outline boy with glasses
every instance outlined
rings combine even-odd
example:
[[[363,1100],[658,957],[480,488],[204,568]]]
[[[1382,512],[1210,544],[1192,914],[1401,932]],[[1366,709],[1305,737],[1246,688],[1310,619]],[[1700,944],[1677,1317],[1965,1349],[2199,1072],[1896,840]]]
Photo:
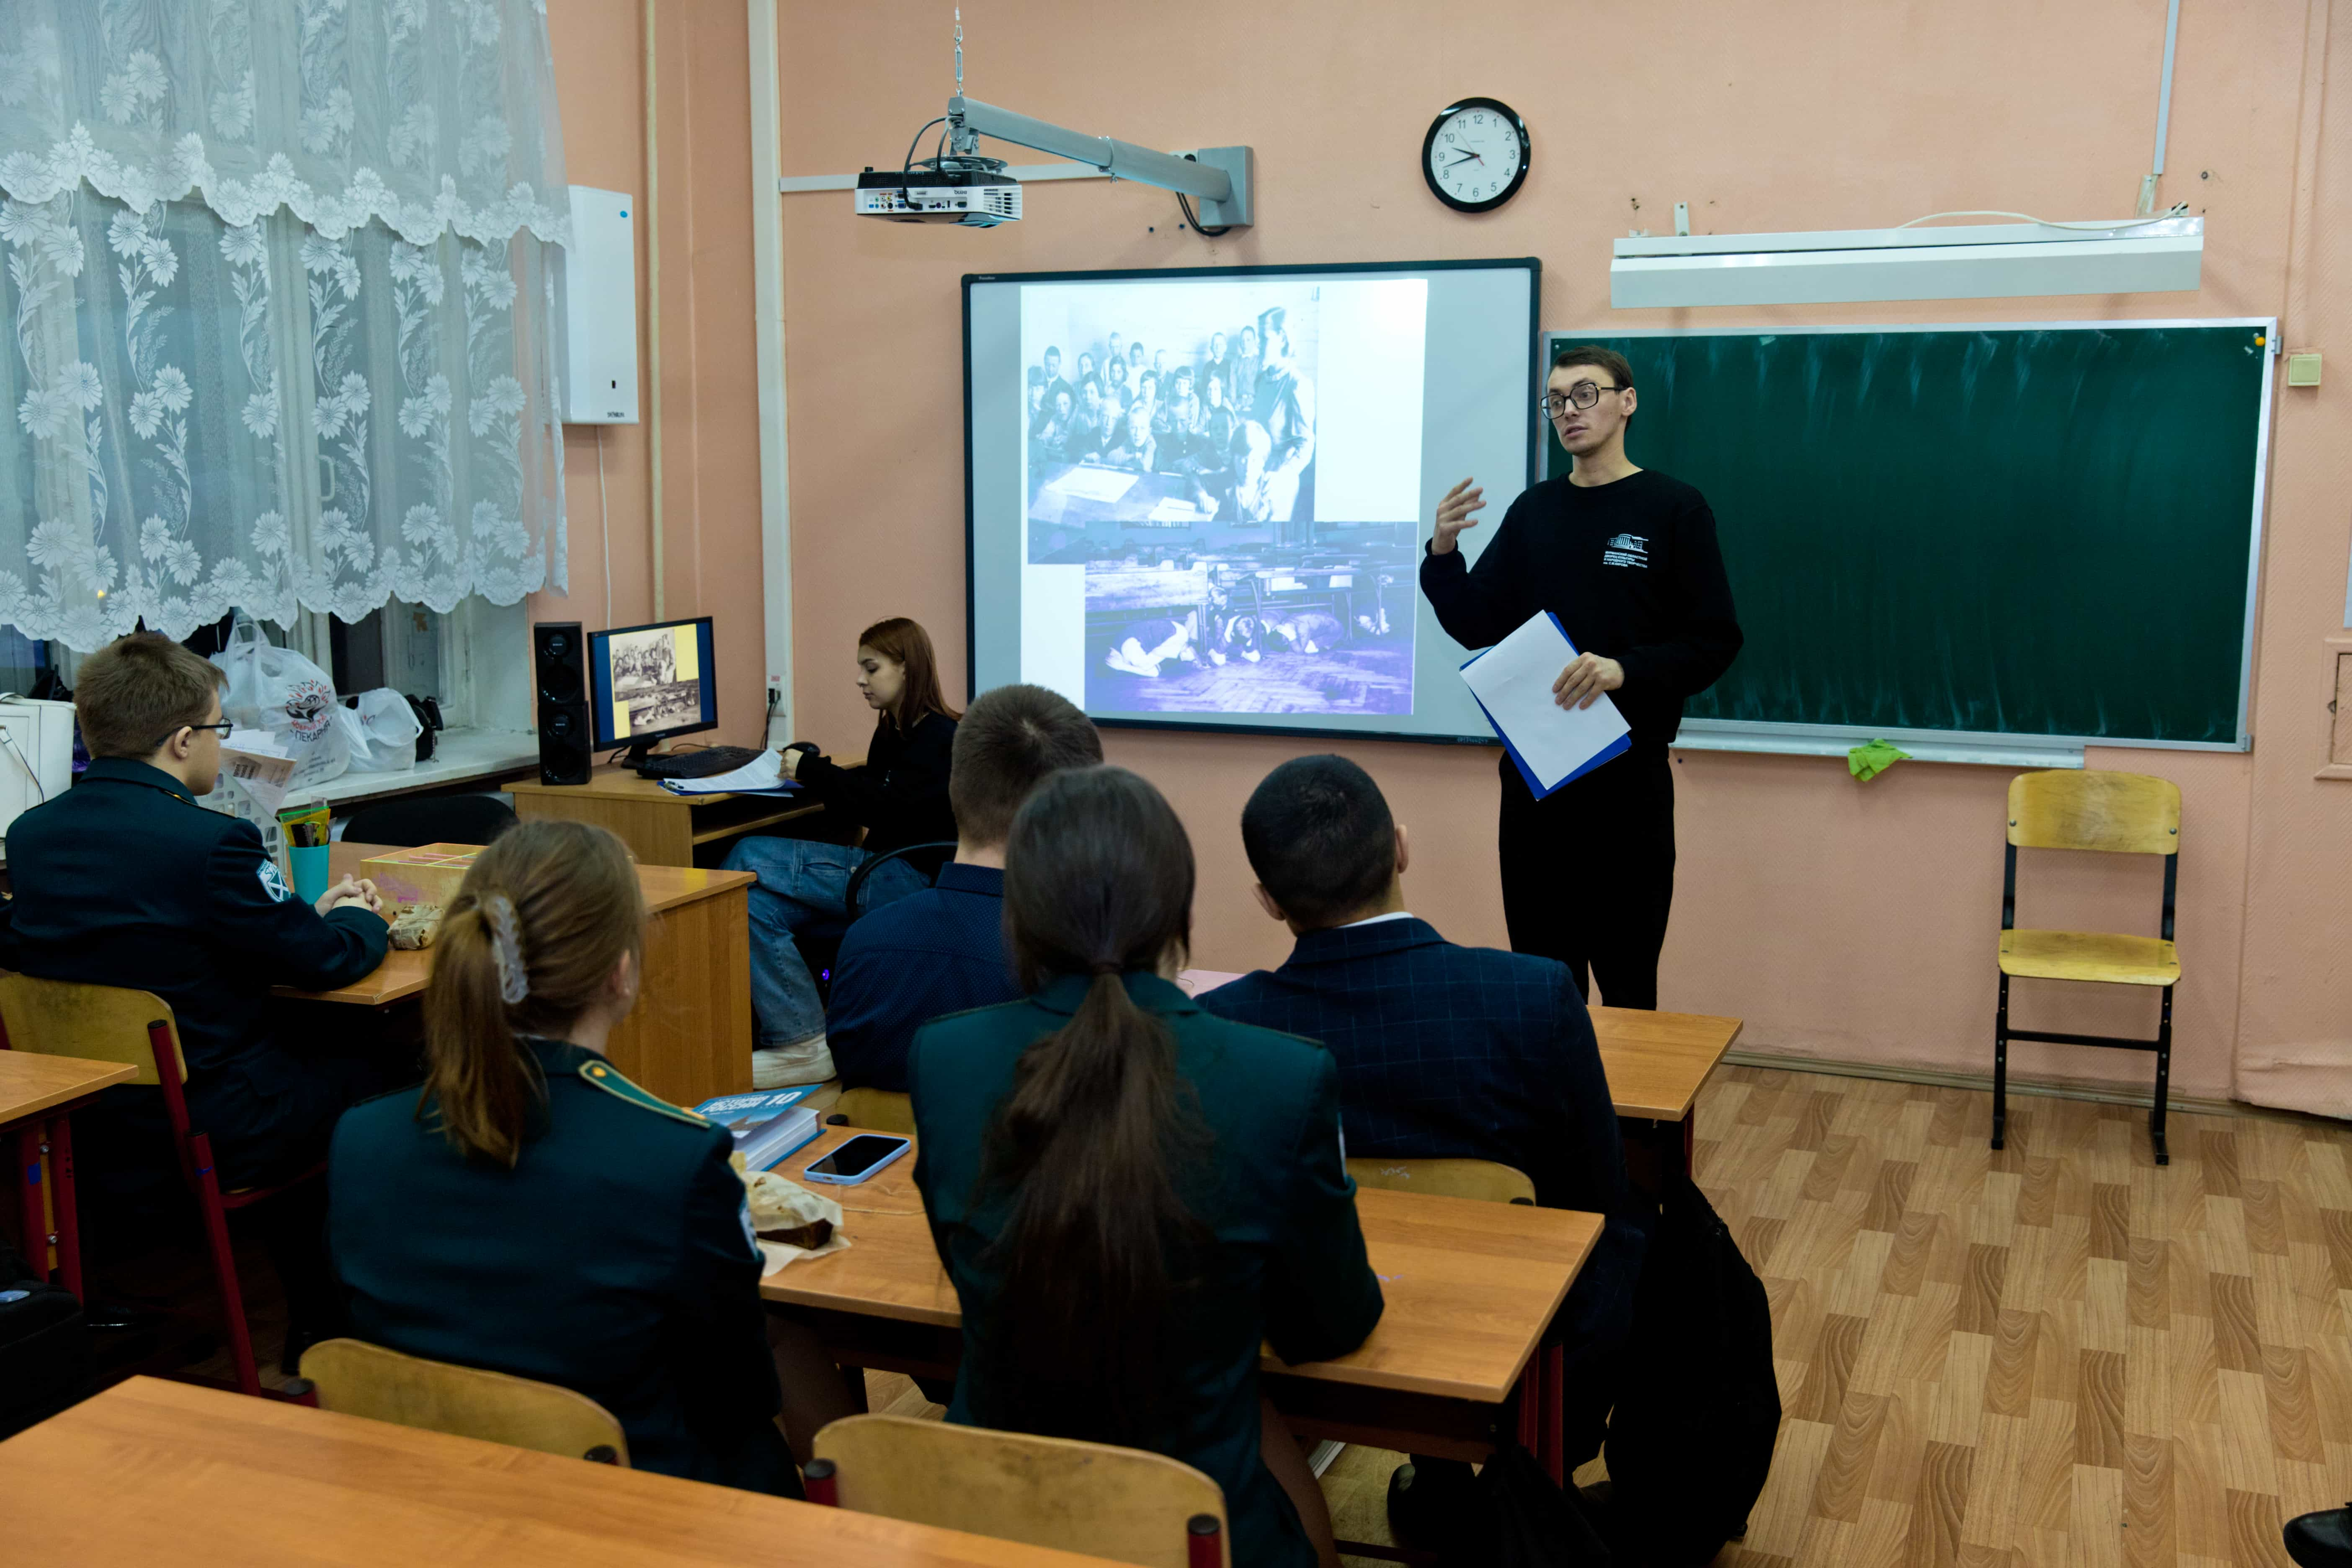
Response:
[[[326,991],[363,978],[383,962],[389,932],[373,886],[344,878],[312,906],[296,899],[253,824],[195,805],[215,786],[227,724],[219,700],[225,672],[176,642],[154,633],[133,633],[84,660],[74,686],[77,720],[92,761],[76,787],[22,814],[9,828],[6,847],[16,898],[0,917],[0,965],[38,977],[150,991],[171,1005],[187,1065],[186,1098],[194,1129],[209,1134],[224,1190],[289,1179],[322,1158],[336,1119],[349,1103],[402,1082],[404,1067],[351,1046],[299,1036],[271,994],[274,985]],[[159,1089],[110,1089],[78,1124],[86,1184],[102,1212],[112,1183],[132,1167],[171,1166]],[[335,1312],[314,1214],[296,1215],[294,1193],[255,1212],[283,1209],[269,1234],[298,1328],[316,1332]]]
[[[1498,842],[1506,916],[1513,949],[1565,962],[1590,1002],[1594,983],[1610,1005],[1655,1009],[1657,965],[1670,911],[1675,854],[1672,773],[1666,749],[1676,734],[1685,699],[1715,683],[1743,644],[1709,507],[1696,489],[1627,459],[1624,435],[1638,405],[1629,363],[1607,348],[1578,346],[1555,355],[1541,408],[1574,464],[1571,473],[1531,486],[1514,501],[1475,567],[1467,566],[1456,541],[1485,504],[1474,479],[1461,481],[1442,500],[1419,578],[1444,629],[1467,648],[1493,646],[1540,610],[1556,614],[1579,653],[1553,683],[1556,702],[1580,709],[1610,693],[1630,726],[1630,751],[1538,801],[1505,756]]]

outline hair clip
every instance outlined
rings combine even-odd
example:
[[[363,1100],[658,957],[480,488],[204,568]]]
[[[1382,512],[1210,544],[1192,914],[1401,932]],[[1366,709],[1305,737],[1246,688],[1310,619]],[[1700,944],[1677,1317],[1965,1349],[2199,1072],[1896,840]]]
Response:
[[[494,954],[499,973],[502,1000],[509,1005],[518,1005],[529,995],[529,981],[520,945],[518,920],[513,904],[504,894],[493,894],[483,905],[492,925]]]

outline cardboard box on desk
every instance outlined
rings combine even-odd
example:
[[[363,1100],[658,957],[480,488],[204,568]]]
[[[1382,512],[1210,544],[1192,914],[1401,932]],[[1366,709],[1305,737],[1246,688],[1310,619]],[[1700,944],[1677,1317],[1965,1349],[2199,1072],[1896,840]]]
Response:
[[[395,850],[362,860],[356,875],[373,881],[385,902],[405,907],[426,904],[446,908],[455,900],[464,879],[483,847],[440,843],[411,848]]]

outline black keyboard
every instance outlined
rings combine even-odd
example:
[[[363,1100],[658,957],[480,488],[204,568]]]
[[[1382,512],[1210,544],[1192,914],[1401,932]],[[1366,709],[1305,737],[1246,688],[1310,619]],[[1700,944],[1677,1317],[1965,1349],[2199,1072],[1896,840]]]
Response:
[[[761,754],[761,751],[737,746],[714,746],[700,750],[661,755],[649,755],[636,765],[640,775],[647,779],[699,779],[730,772],[752,763]]]

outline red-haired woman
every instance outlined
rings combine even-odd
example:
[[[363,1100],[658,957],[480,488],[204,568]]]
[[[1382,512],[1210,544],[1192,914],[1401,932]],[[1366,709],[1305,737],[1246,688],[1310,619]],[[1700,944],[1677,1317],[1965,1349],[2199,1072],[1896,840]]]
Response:
[[[784,752],[784,770],[826,806],[829,819],[846,819],[866,831],[856,846],[768,837],[745,838],[729,854],[724,865],[759,876],[750,900],[755,1021],[754,1086],[762,1089],[829,1079],[835,1068],[825,1042],[824,1005],[795,938],[837,934],[845,926],[847,882],[864,861],[906,845],[954,840],[958,837],[948,793],[950,746],[960,715],[944,700],[930,640],[919,623],[895,616],[866,628],[857,644],[858,689],[879,717],[863,765],[844,769],[810,743],[797,743]],[[863,890],[867,909],[908,895],[927,883],[902,860],[878,868]]]

